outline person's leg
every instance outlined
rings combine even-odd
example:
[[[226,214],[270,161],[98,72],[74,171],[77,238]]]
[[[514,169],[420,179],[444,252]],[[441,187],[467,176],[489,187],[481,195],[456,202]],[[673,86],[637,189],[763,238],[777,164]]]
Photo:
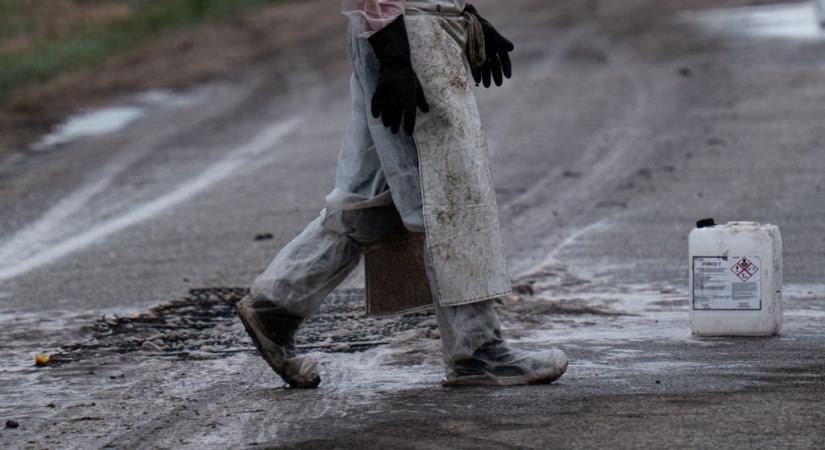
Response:
[[[264,272],[254,280],[251,292],[253,298],[266,299],[277,304],[278,308],[289,314],[305,319],[314,315],[330,292],[346,278],[358,264],[361,254],[361,249],[358,243],[349,236],[326,229],[319,218],[309,224],[302,233],[295,238],[280,251]]]
[[[239,303],[239,314],[253,341],[272,368],[292,387],[316,387],[320,381],[316,365],[310,358],[295,356],[294,336],[303,321],[316,313],[325,299],[356,267],[360,259],[362,245],[375,241],[399,225],[401,219],[393,204],[387,183],[369,131],[366,116],[366,93],[355,72],[351,82],[353,110],[348,132],[342,144],[339,154],[335,188],[327,198],[327,205],[320,218],[314,221],[279,253],[266,270],[254,282],[251,295]]]
[[[435,311],[442,342],[442,353],[446,367],[453,367],[456,362],[472,358],[478,349],[485,345],[493,345],[503,342],[501,334],[501,328],[498,315],[493,306],[493,300],[483,302],[453,307],[445,307],[440,305],[438,301],[434,302]]]
[[[321,382],[315,361],[308,357],[296,356],[294,336],[304,320],[315,314],[329,293],[345,279],[359,263],[361,252],[358,243],[348,236],[325,229],[318,218],[307,226],[305,230],[280,251],[264,273],[257,277],[252,286],[251,294],[239,302],[238,307],[240,317],[248,333],[266,361],[279,376],[292,387],[310,388],[315,387]]]
[[[561,350],[555,349],[537,352],[522,352],[512,348],[502,339],[499,321],[493,299],[482,302],[450,307],[441,306],[436,300],[435,309],[442,341],[444,359],[446,367],[446,378],[441,382],[445,386],[502,386],[551,383],[563,375],[567,367],[567,357]]]
[[[531,353],[521,352],[511,348],[502,338],[500,322],[494,300],[490,300],[458,306],[442,306],[439,301],[428,253],[425,247],[425,264],[433,292],[435,312],[442,342],[442,354],[446,369],[446,378],[441,382],[445,386],[498,386],[551,383],[563,375],[568,363],[566,355],[560,350],[556,349]]]
[[[240,301],[238,305],[239,315],[248,333],[268,364],[292,387],[313,388],[321,382],[315,361],[311,357],[295,355],[295,335],[303,321],[317,313],[326,298],[340,283],[344,281],[359,263],[363,245],[378,239],[400,224],[398,213],[390,206],[351,211],[356,215],[354,233],[347,234],[327,229],[320,217],[308,225],[304,231],[279,252],[264,273],[255,278],[250,295]]]

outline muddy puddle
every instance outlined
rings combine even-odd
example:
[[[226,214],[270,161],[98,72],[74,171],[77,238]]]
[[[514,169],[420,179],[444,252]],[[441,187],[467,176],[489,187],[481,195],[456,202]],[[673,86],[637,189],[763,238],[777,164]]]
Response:
[[[31,145],[32,151],[45,151],[80,139],[106,135],[122,130],[153,111],[163,109],[181,108],[195,104],[204,96],[202,92],[187,94],[176,93],[169,90],[149,90],[136,95],[128,102],[123,104],[81,112],[68,117],[49,132]]]
[[[132,106],[118,106],[75,115],[56,127],[54,131],[48,134],[31,146],[33,151],[42,151],[60,145],[65,144],[80,138],[104,135],[121,130],[129,124],[143,116],[145,112],[143,108]]]

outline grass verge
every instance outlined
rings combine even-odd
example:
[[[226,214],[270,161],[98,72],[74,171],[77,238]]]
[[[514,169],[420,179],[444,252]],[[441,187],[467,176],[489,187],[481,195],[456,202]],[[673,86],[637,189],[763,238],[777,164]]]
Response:
[[[14,38],[30,40],[30,44],[23,49],[0,54],[0,101],[5,100],[16,89],[28,83],[48,80],[62,73],[99,63],[111,56],[122,53],[165,31],[185,27],[232,16],[250,8],[275,3],[282,0],[110,0],[110,3],[121,4],[128,8],[129,13],[111,20],[79,27],[57,36],[35,31],[36,27],[29,26],[39,19],[31,15],[44,14],[43,9],[26,9],[26,0],[0,0],[0,14],[3,10],[15,12],[14,20],[0,21],[0,37],[18,33]],[[59,11],[52,11],[48,14],[59,14]]]

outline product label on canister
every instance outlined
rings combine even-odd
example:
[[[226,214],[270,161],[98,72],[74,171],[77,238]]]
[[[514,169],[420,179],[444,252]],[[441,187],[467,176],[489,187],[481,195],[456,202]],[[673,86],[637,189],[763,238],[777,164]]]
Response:
[[[760,258],[755,256],[739,257],[694,257],[693,264],[693,310],[761,310],[761,281],[762,267]]]

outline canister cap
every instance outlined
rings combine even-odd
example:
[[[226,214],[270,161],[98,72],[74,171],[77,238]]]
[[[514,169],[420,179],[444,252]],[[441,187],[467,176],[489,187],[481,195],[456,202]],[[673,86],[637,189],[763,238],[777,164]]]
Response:
[[[706,228],[716,226],[715,220],[712,218],[706,218],[708,219],[703,219],[698,221],[696,225],[697,228]]]

